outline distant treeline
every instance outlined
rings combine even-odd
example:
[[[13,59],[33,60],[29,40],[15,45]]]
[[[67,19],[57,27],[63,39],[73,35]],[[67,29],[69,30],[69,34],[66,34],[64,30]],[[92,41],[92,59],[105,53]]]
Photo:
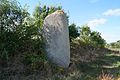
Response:
[[[120,48],[120,40],[116,41],[118,42],[113,42],[109,44],[107,44],[107,47],[114,48]]]

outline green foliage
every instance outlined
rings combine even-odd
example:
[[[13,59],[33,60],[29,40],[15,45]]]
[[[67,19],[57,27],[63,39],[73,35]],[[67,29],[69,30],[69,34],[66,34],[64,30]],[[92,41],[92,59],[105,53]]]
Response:
[[[93,45],[93,46],[98,47],[105,47],[106,43],[104,39],[102,38],[100,33],[95,31],[91,32],[91,41]]]
[[[42,29],[43,23],[44,20],[46,16],[56,11],[57,10],[61,10],[62,9],[61,6],[55,7],[47,7],[45,4],[42,8],[40,5],[38,7],[37,5],[33,14],[35,22],[35,26],[36,26],[41,29]]]
[[[83,25],[80,30],[80,40],[86,43],[87,44],[94,45],[92,46],[99,47],[105,47],[106,41],[102,38],[100,33],[95,31],[91,31],[91,30],[87,25]]]
[[[70,40],[71,42],[73,38],[74,39],[78,37],[79,35],[78,30],[75,24],[74,23],[70,25],[69,26],[69,34]]]
[[[114,48],[120,48],[120,40],[116,41],[118,42],[113,42],[109,44],[107,44],[107,47]]]
[[[20,7],[16,1],[10,0],[3,0],[1,1],[0,2],[0,11],[1,9],[0,16],[0,45],[1,43],[0,48],[0,58],[8,59],[8,55],[9,56],[16,52],[18,50],[16,50],[19,46],[18,44],[20,41],[21,36],[20,36],[23,30],[21,29],[23,25],[22,24],[22,23],[24,19],[28,14],[25,10]]]
[[[13,57],[13,56],[18,54],[19,52],[20,54],[27,51],[33,53],[43,53],[44,49],[43,47],[44,43],[44,41],[41,34],[39,33],[38,28],[34,26],[34,23],[33,18],[31,18],[29,14],[25,8],[23,9],[19,4],[18,6],[18,2],[14,0],[15,1],[11,0],[4,0],[0,1],[0,11],[1,9],[0,16],[0,59],[5,60],[7,60],[11,58],[9,57]]]
[[[29,66],[33,69],[37,69],[44,65],[44,63],[47,59],[46,55],[43,53],[35,54],[37,53],[27,53],[22,56],[24,58],[22,60],[25,65],[31,65]]]
[[[90,37],[91,32],[90,28],[86,25],[83,25],[80,29],[80,40],[81,40],[86,43],[87,43],[87,44],[91,42]]]

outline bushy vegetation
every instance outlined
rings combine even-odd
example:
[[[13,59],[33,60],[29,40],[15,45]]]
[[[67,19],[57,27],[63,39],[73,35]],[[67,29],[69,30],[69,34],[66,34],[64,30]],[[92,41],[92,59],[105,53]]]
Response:
[[[74,23],[70,25],[69,26],[69,33],[70,41],[71,41],[78,37],[79,35],[79,33],[76,25]]]
[[[93,31],[90,29],[91,28],[86,25],[84,25],[80,27],[76,27],[76,25],[75,24],[71,24],[69,27],[69,31],[70,39],[71,42],[73,38],[73,40],[76,38],[81,41],[85,43],[86,44],[91,45],[95,47],[97,47],[104,48],[106,44],[106,41],[102,38],[100,33],[96,31]]]
[[[110,43],[111,44],[107,44],[107,47],[112,48],[120,48],[120,39],[119,41]]]
[[[46,16],[56,11],[57,10],[61,10],[63,8],[61,6],[55,7],[47,7],[45,4],[42,8],[39,4],[39,6],[36,6],[35,11],[33,13],[34,18],[35,22],[35,25],[33,26],[39,27],[41,31],[43,24],[43,22]]]
[[[80,40],[86,43],[87,44],[89,44],[95,47],[101,47],[101,48],[105,47],[106,41],[102,38],[100,33],[96,31],[91,31],[90,27],[86,26],[88,25],[83,25],[80,30]]]
[[[21,8],[16,1],[14,1],[2,0],[0,3],[1,3],[0,6],[0,20],[1,18],[0,23],[0,41],[1,39],[0,44],[1,44],[0,47],[1,48],[0,51],[1,54],[0,57],[4,59],[8,59],[11,56],[18,52],[23,50],[23,45],[30,40],[31,36],[32,35],[27,35],[31,33],[27,32],[25,32],[29,30],[28,26],[25,26],[24,23],[24,19],[29,15],[26,11],[26,10]]]

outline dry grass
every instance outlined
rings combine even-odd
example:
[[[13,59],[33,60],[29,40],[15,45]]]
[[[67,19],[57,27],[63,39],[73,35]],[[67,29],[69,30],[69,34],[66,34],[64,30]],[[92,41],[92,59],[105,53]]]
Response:
[[[120,80],[120,77],[116,78],[113,77],[113,75],[107,74],[106,74],[103,72],[98,78],[98,80]]]
[[[98,80],[115,80],[113,76],[114,75],[107,74],[102,71],[102,73],[98,78]]]
[[[120,80],[120,78],[116,79],[119,80]]]

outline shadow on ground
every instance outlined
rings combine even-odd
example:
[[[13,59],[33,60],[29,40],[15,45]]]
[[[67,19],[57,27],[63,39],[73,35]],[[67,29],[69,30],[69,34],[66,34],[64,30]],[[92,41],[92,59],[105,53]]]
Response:
[[[90,62],[79,62],[79,65],[78,63],[76,64],[78,69],[84,74],[80,77],[82,77],[82,80],[92,80],[94,77],[94,79],[104,72],[105,74],[109,74],[115,76],[113,77],[117,77],[120,76],[120,52],[118,51],[113,51],[109,50],[109,53],[107,53],[98,58],[94,61]]]

